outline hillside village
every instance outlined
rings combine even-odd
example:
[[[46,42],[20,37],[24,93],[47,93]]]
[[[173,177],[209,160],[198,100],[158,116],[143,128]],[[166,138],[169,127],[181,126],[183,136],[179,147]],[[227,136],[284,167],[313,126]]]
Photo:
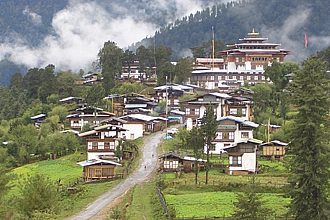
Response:
[[[156,54],[150,54],[151,49],[140,47],[135,57],[131,51],[124,51],[121,60],[115,60],[118,47],[112,42],[107,42],[99,52],[101,71],[76,74],[68,73],[54,74],[54,67],[49,66],[44,69],[32,69],[24,76],[18,74],[13,76],[10,87],[10,92],[16,92],[17,97],[8,97],[7,103],[15,100],[16,105],[5,105],[17,112],[11,116],[2,112],[2,117],[12,121],[1,121],[1,141],[0,162],[10,169],[41,161],[59,160],[67,155],[75,153],[81,154],[74,163],[81,174],[76,183],[64,189],[74,194],[80,185],[109,181],[117,184],[135,171],[133,166],[141,157],[141,147],[138,143],[155,134],[162,134],[157,154],[152,154],[157,160],[157,168],[153,175],[157,182],[152,187],[159,189],[158,203],[163,205],[162,212],[174,219],[193,219],[197,212],[192,214],[183,211],[177,198],[187,196],[193,192],[222,194],[236,191],[241,192],[248,189],[251,184],[267,196],[273,196],[280,208],[269,207],[271,211],[266,219],[293,218],[288,212],[289,199],[284,195],[290,183],[287,159],[292,157],[292,143],[296,141],[291,139],[288,131],[293,128],[292,119],[298,114],[296,106],[290,103],[288,91],[300,67],[292,63],[285,63],[285,57],[291,52],[281,47],[280,42],[273,43],[253,29],[234,44],[228,45],[225,50],[213,52],[212,57],[200,57],[183,59],[177,62],[163,61],[168,56],[166,48],[158,48],[158,65],[154,61]],[[235,217],[232,197],[226,201],[231,205],[218,213],[207,214],[204,210],[196,219]],[[142,50],[148,50],[149,56],[142,59]],[[19,103],[30,107],[25,112],[19,107]],[[27,96],[40,100],[26,103]],[[65,177],[55,179],[62,186]],[[250,181],[251,177],[256,178],[256,183]],[[29,95],[22,93],[22,87]],[[200,198],[199,203],[204,205]]]

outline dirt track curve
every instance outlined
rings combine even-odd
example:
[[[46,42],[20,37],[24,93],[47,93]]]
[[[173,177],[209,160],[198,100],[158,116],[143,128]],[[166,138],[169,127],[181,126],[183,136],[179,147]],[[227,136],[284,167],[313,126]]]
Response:
[[[94,217],[106,207],[117,199],[130,189],[135,185],[145,181],[150,177],[152,172],[157,168],[157,147],[161,140],[165,132],[158,132],[144,138],[144,143],[142,149],[142,156],[140,162],[139,168],[132,173],[129,177],[120,183],[116,186],[105,193],[78,214],[69,219],[75,220],[79,220],[96,219],[92,217]]]

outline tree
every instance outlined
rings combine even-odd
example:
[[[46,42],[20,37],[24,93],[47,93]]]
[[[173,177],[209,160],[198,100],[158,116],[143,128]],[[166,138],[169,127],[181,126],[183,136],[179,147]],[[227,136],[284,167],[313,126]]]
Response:
[[[214,144],[212,143],[214,140],[216,136],[217,128],[217,124],[216,117],[214,113],[214,108],[211,104],[207,106],[207,108],[205,114],[202,119],[202,123],[201,127],[205,142],[207,162],[206,163],[206,168],[205,166],[206,172],[206,179],[205,183],[208,184],[208,177],[210,158],[210,150],[213,148]]]
[[[99,63],[102,69],[103,83],[103,87],[106,93],[110,92],[110,88],[111,90],[115,85],[115,78],[122,70],[122,59],[123,53],[122,49],[117,46],[115,42],[107,41],[109,42],[105,42],[103,48],[99,51],[98,55],[99,59]]]
[[[131,68],[131,64],[133,64],[135,60],[135,55],[132,51],[128,50],[124,50],[126,51],[124,52],[122,57],[123,65],[127,66],[128,72],[128,78],[130,78]]]
[[[329,151],[329,129],[330,81],[326,74],[326,64],[315,58],[310,58],[303,62],[303,68],[296,72],[291,89],[292,95],[292,103],[296,106],[298,113],[294,120],[294,128],[291,139],[292,139],[291,146],[294,157],[290,165],[292,171],[292,175],[290,179],[291,186],[291,190],[290,194],[292,198],[291,209],[297,220],[310,219],[328,219],[329,201],[326,191],[329,187],[330,166],[329,159],[330,154]]]
[[[58,203],[57,187],[49,178],[44,176],[40,174],[35,174],[24,179],[20,184],[20,195],[18,203],[21,211],[25,215],[31,217],[35,211],[56,211],[57,201]]]
[[[190,76],[191,76],[193,61],[191,58],[183,58],[179,59],[175,67],[175,82],[180,84],[187,81]]]
[[[274,102],[273,109],[273,113],[275,113],[277,107],[278,108],[279,108],[280,115],[284,121],[286,118],[286,114],[288,110],[288,99],[287,88],[289,83],[289,79],[287,75],[296,72],[299,68],[297,64],[293,63],[287,63],[281,64],[273,61],[272,66],[267,67],[265,71],[265,75],[270,78],[270,79],[273,83],[272,92],[272,99]]]
[[[98,85],[92,86],[88,92],[86,98],[85,97],[86,102],[90,105],[94,105],[101,104],[102,101],[106,94],[105,91],[104,87],[102,87],[99,83]]]
[[[196,159],[194,162],[195,181],[195,184],[197,184],[198,178],[199,169],[198,164],[199,163],[198,160],[199,159],[202,157],[204,150],[204,137],[201,128],[197,127],[194,127],[188,134],[186,142],[186,147],[193,150],[193,154]]]
[[[236,210],[232,217],[235,219],[240,220],[242,219],[247,220],[263,220],[268,219],[271,211],[270,209],[263,207],[263,202],[261,201],[261,197],[255,190],[254,177],[253,175],[252,183],[249,187],[247,191],[243,193],[240,193],[236,196],[238,197],[238,201],[234,203]]]
[[[175,66],[169,62],[165,62],[161,64],[160,64],[158,68],[157,69],[157,82],[160,86],[161,85],[166,83],[166,76],[167,78],[167,82],[171,82],[173,81],[175,77],[175,73],[174,70]]]

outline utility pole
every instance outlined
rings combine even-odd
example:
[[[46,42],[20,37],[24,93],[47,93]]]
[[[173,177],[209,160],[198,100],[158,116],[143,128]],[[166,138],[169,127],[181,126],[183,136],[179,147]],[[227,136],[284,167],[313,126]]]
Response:
[[[166,85],[166,98],[165,96],[166,104],[165,108],[166,122],[166,135],[167,137],[167,133],[168,121],[167,123],[168,115],[168,91],[167,78],[167,74],[165,77],[166,82],[165,87]]]

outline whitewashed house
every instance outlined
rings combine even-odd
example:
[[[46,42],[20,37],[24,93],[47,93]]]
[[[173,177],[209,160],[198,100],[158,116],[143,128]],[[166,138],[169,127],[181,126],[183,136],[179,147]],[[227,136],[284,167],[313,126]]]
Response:
[[[228,95],[223,93],[213,92],[215,93],[209,93],[198,97],[192,100],[187,101],[182,103],[185,109],[187,124],[187,129],[189,130],[194,126],[197,124],[198,119],[202,118],[204,115],[208,105],[212,105],[214,109],[214,112],[216,116],[217,120],[226,115],[225,103],[226,99],[230,98],[232,97]]]
[[[226,172],[231,175],[240,175],[244,174],[255,173],[257,170],[257,146],[262,143],[262,141],[255,139],[250,139],[246,140],[243,140],[233,144],[225,149],[228,153],[229,159],[229,164],[228,169]]]
[[[215,139],[213,143],[215,148],[211,149],[210,153],[215,154],[220,154],[226,149],[238,143],[252,139],[253,139],[253,130],[259,126],[259,125],[253,122],[246,120],[245,118],[232,116],[227,116],[220,118],[218,121],[218,127]]]

